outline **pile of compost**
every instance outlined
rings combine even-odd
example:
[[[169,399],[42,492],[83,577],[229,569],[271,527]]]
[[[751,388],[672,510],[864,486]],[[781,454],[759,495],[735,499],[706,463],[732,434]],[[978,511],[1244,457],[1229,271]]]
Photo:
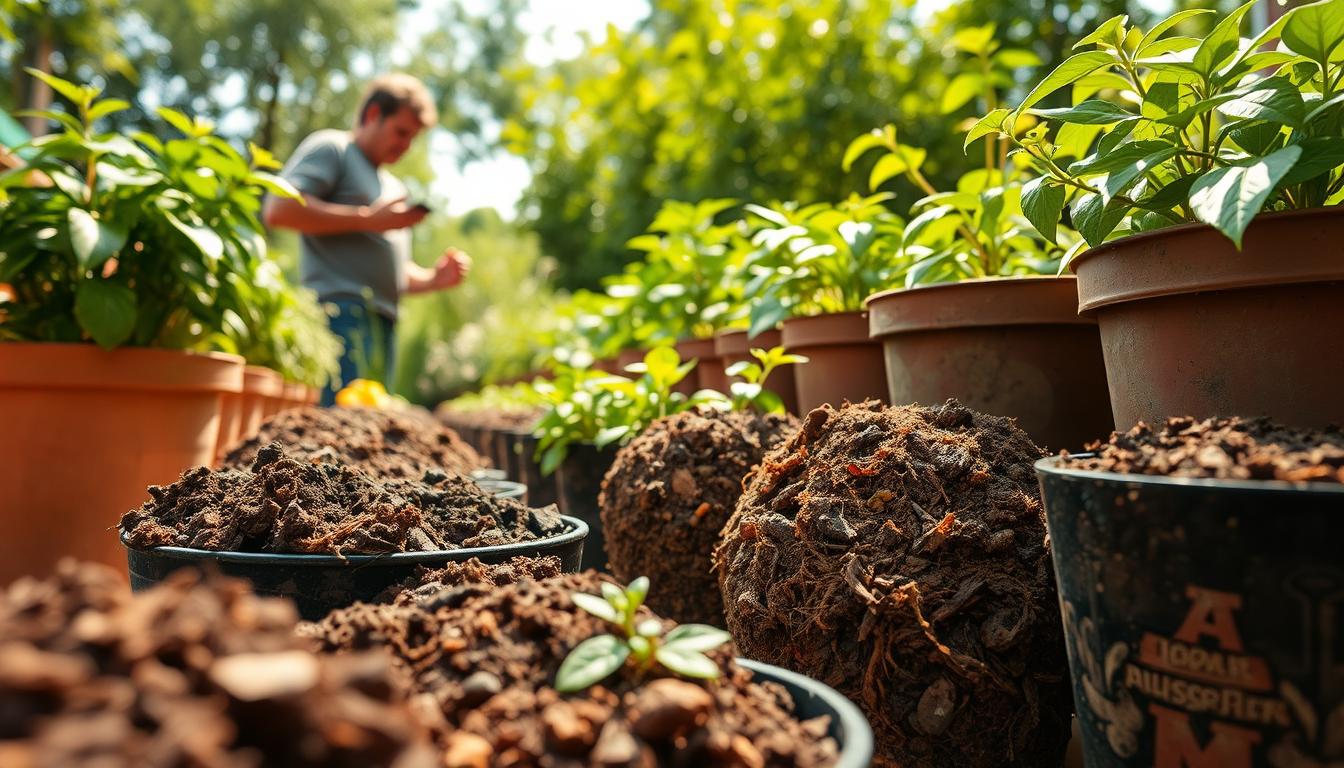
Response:
[[[1344,431],[1338,428],[1319,430],[1290,428],[1266,418],[1214,418],[1199,420],[1187,417],[1169,418],[1158,430],[1142,422],[1125,433],[1114,432],[1108,441],[1100,441],[1087,446],[1093,457],[1064,456],[1062,466],[1085,470],[1195,478],[1344,483]]]
[[[555,506],[533,510],[515,501],[494,496],[466,477],[429,469],[420,480],[382,480],[344,465],[310,462],[289,456],[278,442],[260,449],[249,471],[193,468],[171,485],[149,487],[150,500],[123,516],[120,525],[131,547],[177,546],[219,551],[290,553],[363,554],[436,551],[531,541],[560,534],[565,528]]]
[[[327,408],[312,406],[281,411],[262,424],[258,432],[233,448],[221,463],[223,468],[248,469],[264,446],[278,441],[290,455],[307,461],[349,465],[379,477],[394,479],[419,479],[426,470],[439,469],[458,474],[466,474],[490,464],[455,433],[422,410],[395,411],[371,408]]]
[[[179,572],[159,587],[133,596],[118,575],[105,567],[64,561],[50,580],[22,579],[0,594],[0,764],[8,766],[211,766],[233,768],[325,766],[423,768],[437,765],[423,727],[404,701],[399,672],[383,654],[370,653],[323,657],[313,654],[294,633],[297,616],[290,602],[253,596],[243,582],[218,578],[202,583],[191,572]]]
[[[981,415],[952,401],[938,407],[886,407],[871,401],[834,410],[826,405],[807,414],[803,428],[753,473],[714,557],[728,626],[746,656],[791,668],[829,684],[859,703],[874,726],[881,760],[907,768],[957,765],[972,768],[1058,765],[1066,746],[1073,707],[1049,552],[1033,464],[1044,453],[1009,419]]]
[[[762,458],[796,431],[800,422],[792,416],[706,410],[701,412],[685,412],[657,420],[618,452],[605,478],[599,501],[608,557],[613,574],[625,583],[643,574],[653,582],[647,601],[651,608],[676,621],[724,625],[722,604],[712,569],[712,553],[719,540],[719,534],[741,496],[743,479]]]
[[[334,612],[306,633],[320,650],[330,652],[386,647],[406,671],[417,699],[433,701],[438,720],[430,725],[450,765],[577,766],[823,766],[836,761],[836,743],[825,736],[826,718],[797,721],[789,695],[776,684],[753,682],[751,673],[732,662],[733,649],[725,646],[709,653],[722,669],[722,678],[711,683],[669,677],[659,666],[640,675],[627,667],[590,688],[574,694],[559,694],[552,688],[560,662],[583,640],[608,631],[610,626],[576,607],[570,596],[577,591],[598,594],[605,577],[590,571],[538,581],[527,579],[508,585],[465,582],[427,598],[397,605],[359,604]],[[657,618],[643,608],[645,618]]]
[[[412,577],[402,584],[390,587],[374,601],[407,604],[431,598],[447,589],[471,582],[501,586],[525,579],[537,580],[559,576],[562,572],[562,561],[556,556],[518,556],[497,564],[487,564],[475,558],[460,562],[448,562],[441,568],[418,567]]]

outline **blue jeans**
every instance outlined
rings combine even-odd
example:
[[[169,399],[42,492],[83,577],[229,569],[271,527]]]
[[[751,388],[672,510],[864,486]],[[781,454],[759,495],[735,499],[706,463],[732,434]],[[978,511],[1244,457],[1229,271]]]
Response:
[[[328,315],[328,324],[332,332],[342,339],[345,349],[340,362],[340,381],[329,382],[320,402],[329,407],[335,403],[335,395],[344,385],[357,378],[373,379],[383,382],[390,389],[395,366],[395,321],[376,312],[363,299],[347,298],[324,299],[323,304],[335,306],[335,312]]]

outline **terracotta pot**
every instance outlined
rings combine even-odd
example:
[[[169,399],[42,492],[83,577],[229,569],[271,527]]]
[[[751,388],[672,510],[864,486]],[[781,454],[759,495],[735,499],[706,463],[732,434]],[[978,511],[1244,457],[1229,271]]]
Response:
[[[305,404],[307,397],[306,387],[298,382],[285,381],[282,395],[283,409],[301,407]]]
[[[696,389],[709,389],[725,393],[729,390],[722,360],[717,353],[714,338],[685,340],[678,343],[675,348],[683,361],[694,359],[699,361],[687,379],[694,379]]]
[[[1169,416],[1265,415],[1302,428],[1344,423],[1344,354],[1339,353],[1338,329],[1344,328],[1344,262],[1339,253],[1344,237],[1344,208],[1330,208],[1261,215],[1248,227],[1240,253],[1222,234],[1204,225],[1184,225],[1121,239],[1086,253],[1074,262],[1082,313],[1096,318],[1099,323],[1116,429],[1128,429],[1140,420],[1156,423]]]
[[[227,392],[222,395],[221,406],[221,420],[215,452],[215,459],[217,464],[239,439],[241,435],[243,417],[244,395],[241,390],[237,392]]]
[[[174,350],[127,348],[108,351],[89,344],[0,343],[0,419],[6,438],[0,442],[0,535],[5,555],[0,558],[0,585],[26,574],[47,575],[61,556],[101,562],[120,569],[125,556],[113,529],[122,514],[147,499],[146,486],[174,482],[186,468],[212,464],[219,436],[223,395],[243,389],[243,359],[219,353],[199,354]]]
[[[283,390],[283,381],[278,373],[268,368],[257,366],[247,366],[244,371],[243,401],[239,440],[249,438],[257,433],[261,425],[273,411],[269,410],[271,403],[279,398]]]
[[[807,356],[811,362],[794,366],[799,412],[804,413],[828,402],[838,409],[845,401],[860,402],[871,398],[885,401],[888,395],[882,345],[869,337],[868,312],[848,312],[784,320],[782,327],[782,343],[788,352]]]
[[[316,387],[308,385],[304,385],[304,394],[303,405],[313,406],[317,405],[320,401],[322,390]]]
[[[646,351],[642,349],[628,349],[622,351],[617,355],[616,362],[617,371],[618,375],[631,376],[625,369],[628,365],[643,361]]]
[[[756,362],[749,352],[752,348],[769,349],[782,345],[780,330],[769,330],[749,340],[747,330],[726,330],[720,332],[715,339],[716,352],[720,357],[725,373],[725,378],[732,381],[726,374],[727,369],[738,362],[747,361]],[[766,389],[773,391],[780,396],[787,412],[799,414],[795,377],[795,365],[786,365],[774,370],[765,384]]]
[[[1111,431],[1111,411],[1098,329],[1093,319],[1078,317],[1076,279],[1069,277],[1026,277],[966,281],[878,293],[868,300],[871,335],[883,343],[890,403],[935,405],[951,397],[980,412],[1014,418],[1035,441],[1052,450],[1080,450],[1086,442],[1106,436]]]

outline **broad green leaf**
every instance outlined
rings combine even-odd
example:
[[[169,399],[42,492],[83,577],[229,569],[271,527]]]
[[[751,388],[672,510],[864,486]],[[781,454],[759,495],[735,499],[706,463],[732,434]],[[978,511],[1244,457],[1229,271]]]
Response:
[[[615,608],[606,600],[598,596],[585,593],[572,593],[571,598],[576,606],[590,614],[606,621],[616,623],[620,622],[620,617]]]
[[[943,92],[940,107],[943,114],[949,114],[957,110],[978,96],[985,88],[984,76],[975,72],[964,72],[955,76],[951,82]]]
[[[68,113],[51,110],[23,110],[14,113],[14,117],[25,118],[34,117],[58,122],[66,129],[75,134],[79,134],[83,132],[84,127],[76,117]]]
[[[99,278],[80,280],[75,292],[74,315],[82,330],[100,346],[106,349],[115,348],[129,338],[135,325],[137,314],[137,302],[135,293],[125,286]]]
[[[25,71],[31,76],[45,83],[59,94],[77,105],[83,104],[87,94],[80,86],[35,68],[26,67]]]
[[[1282,126],[1273,123],[1263,122],[1258,122],[1248,125],[1241,123],[1231,123],[1224,128],[1228,137],[1249,154],[1256,155],[1267,155],[1279,141],[1282,135]]]
[[[631,425],[618,425],[604,428],[599,431],[594,439],[594,444],[598,449],[602,449],[625,438],[629,433],[631,429]]]
[[[650,580],[644,576],[640,576],[630,582],[625,591],[629,602],[629,611],[634,611],[642,604],[647,596],[650,586]]]
[[[1240,248],[1245,230],[1261,209],[1279,182],[1293,167],[1301,155],[1302,147],[1288,146],[1247,165],[1231,166],[1214,170],[1200,178],[1192,187],[1190,199],[1192,210],[1197,219],[1213,226],[1230,238]]]
[[[894,177],[913,169],[918,169],[923,162],[927,154],[926,150],[919,148],[912,148],[901,146],[894,152],[883,156],[874,167],[870,175],[869,182],[870,189],[876,190],[881,184]]]
[[[987,24],[982,26],[964,27],[956,31],[952,38],[952,44],[958,49],[967,53],[979,55],[988,54],[994,44],[995,24]]]
[[[1305,124],[1309,124],[1327,113],[1341,103],[1344,103],[1344,92],[1336,94],[1329,99],[1320,101],[1313,104],[1311,110],[1307,115],[1304,121]]]
[[[130,103],[121,99],[105,99],[94,104],[89,110],[88,119],[90,123],[109,115],[117,112],[124,111],[130,108]]]
[[[1038,177],[1026,183],[1023,187],[1021,195],[1021,204],[1024,215],[1044,238],[1051,243],[1055,243],[1057,238],[1057,227],[1065,201],[1066,193],[1062,185],[1051,183],[1044,177]]]
[[[721,674],[718,665],[700,652],[679,649],[675,646],[661,645],[655,652],[655,657],[659,664],[681,676],[700,679],[716,679]]]
[[[1174,179],[1151,195],[1137,202],[1139,207],[1155,211],[1170,211],[1179,205],[1183,205],[1188,201],[1190,189],[1200,176],[1196,173]]]
[[[99,267],[125,245],[128,237],[127,231],[110,225],[95,218],[89,212],[79,208],[70,208],[67,214],[71,244],[78,262],[83,270],[93,270]]]
[[[851,141],[845,152],[842,162],[842,170],[846,172],[850,171],[855,161],[864,154],[874,148],[886,146],[884,134],[880,130],[876,129],[860,135]],[[749,203],[745,208],[757,215],[781,226],[786,226],[788,221],[769,209]]]
[[[629,656],[630,648],[617,637],[608,634],[589,638],[578,645],[564,660],[557,671],[555,689],[560,692],[565,693],[582,690],[604,679],[618,670]]]
[[[1080,176],[1093,175],[1113,172],[1171,147],[1169,143],[1153,140],[1126,142],[1105,152],[1099,147],[1098,152],[1068,166],[1069,173]]]
[[[208,258],[216,261],[223,256],[223,240],[215,231],[207,227],[187,224],[170,211],[165,211],[164,213],[169,222],[199,248],[202,254]]]
[[[1293,51],[1320,63],[1332,61],[1344,38],[1344,3],[1339,0],[1326,0],[1292,9],[1286,16],[1281,34],[1282,41]]]
[[[287,180],[279,176],[262,171],[253,171],[247,178],[248,182],[262,187],[272,194],[289,199],[302,199],[301,193]]]
[[[671,630],[663,639],[663,644],[669,646],[674,645],[681,649],[699,652],[705,652],[718,647],[731,641],[732,637],[728,632],[715,627],[703,624],[681,624]]]
[[[1178,154],[1178,148],[1170,147],[1151,154],[1123,167],[1110,172],[1101,190],[1103,202],[1108,203],[1115,197],[1122,194],[1132,184]]]
[[[624,612],[628,604],[624,590],[615,584],[608,582],[602,582],[601,589],[604,598],[615,608],[620,611]]]
[[[968,133],[963,146],[965,152],[971,143],[984,136],[993,133],[1002,132],[1004,119],[1011,113],[1007,108],[997,108],[978,120]]]
[[[1295,186],[1344,165],[1344,137],[1332,136],[1308,138],[1300,142],[1302,150],[1299,160],[1281,180],[1279,185],[1284,187]]]
[[[1128,15],[1117,15],[1104,22],[1091,33],[1080,40],[1073,47],[1073,51],[1088,45],[1101,45],[1116,48],[1123,37],[1128,20]]]
[[[1054,140],[1056,162],[1063,157],[1081,158],[1087,155],[1090,148],[1103,131],[1103,126],[1095,125],[1086,125],[1075,123],[1067,123],[1062,125],[1056,133]]]
[[[184,135],[191,136],[195,135],[195,126],[192,121],[188,116],[177,110],[165,107],[160,107],[157,111],[158,115]]]
[[[1188,19],[1215,12],[1211,9],[1204,9],[1198,8],[1180,11],[1155,24],[1142,38],[1136,50],[1136,57],[1142,58],[1146,55],[1145,50],[1156,42],[1166,32],[1180,23]]]
[[[1087,193],[1075,200],[1071,213],[1074,226],[1089,244],[1095,247],[1103,242],[1124,217],[1127,212],[1127,207],[1114,201],[1109,204],[1104,203],[1099,194]]]
[[[1077,123],[1091,125],[1110,125],[1124,120],[1137,118],[1138,116],[1111,102],[1100,100],[1087,100],[1075,106],[1055,109],[1030,109],[1031,114],[1066,123]]]
[[[1298,88],[1284,78],[1276,77],[1259,82],[1253,86],[1254,90],[1244,93],[1239,97],[1216,106],[1217,111],[1227,116],[1249,120],[1265,120],[1298,128],[1304,123],[1306,107]]]
[[[1261,0],[1251,0],[1230,13],[1217,24],[1196,50],[1191,62],[1195,70],[1206,76],[1215,73],[1228,57],[1238,52],[1240,40],[1240,29],[1244,16]]]
[[[781,213],[767,207],[754,204],[746,204],[743,209],[753,214],[780,227],[785,227],[790,225],[789,219]],[[844,170],[849,170],[847,165]]]
[[[1037,54],[1030,50],[1018,48],[1006,48],[998,51],[993,55],[993,61],[1000,66],[1011,69],[1019,69],[1040,66],[1043,62]]]
[[[1094,72],[1099,69],[1115,62],[1113,55],[1103,51],[1089,51],[1073,55],[1064,61],[1031,90],[1018,108],[1019,113],[1028,109],[1058,89]]]

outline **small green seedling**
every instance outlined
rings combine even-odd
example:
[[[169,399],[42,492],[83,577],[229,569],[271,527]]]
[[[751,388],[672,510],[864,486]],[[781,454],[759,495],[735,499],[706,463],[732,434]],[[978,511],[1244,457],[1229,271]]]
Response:
[[[743,379],[731,383],[732,410],[745,410],[750,407],[762,413],[783,413],[784,403],[778,394],[763,387],[772,372],[781,365],[808,363],[808,357],[786,353],[783,347],[778,346],[768,350],[753,348],[750,353],[760,362],[741,361],[728,367],[725,372],[730,377]]]
[[[685,677],[715,680],[719,675],[719,665],[703,654],[731,640],[731,636],[723,630],[703,624],[681,624],[663,635],[661,622],[655,619],[636,620],[636,614],[648,593],[649,579],[640,576],[623,589],[611,583],[602,584],[602,596],[574,592],[571,596],[577,607],[616,626],[620,634],[604,634],[587,639],[574,648],[561,664],[556,676],[555,690],[562,692],[580,691],[611,675],[632,659],[639,670],[648,670],[655,662],[672,672]]]

